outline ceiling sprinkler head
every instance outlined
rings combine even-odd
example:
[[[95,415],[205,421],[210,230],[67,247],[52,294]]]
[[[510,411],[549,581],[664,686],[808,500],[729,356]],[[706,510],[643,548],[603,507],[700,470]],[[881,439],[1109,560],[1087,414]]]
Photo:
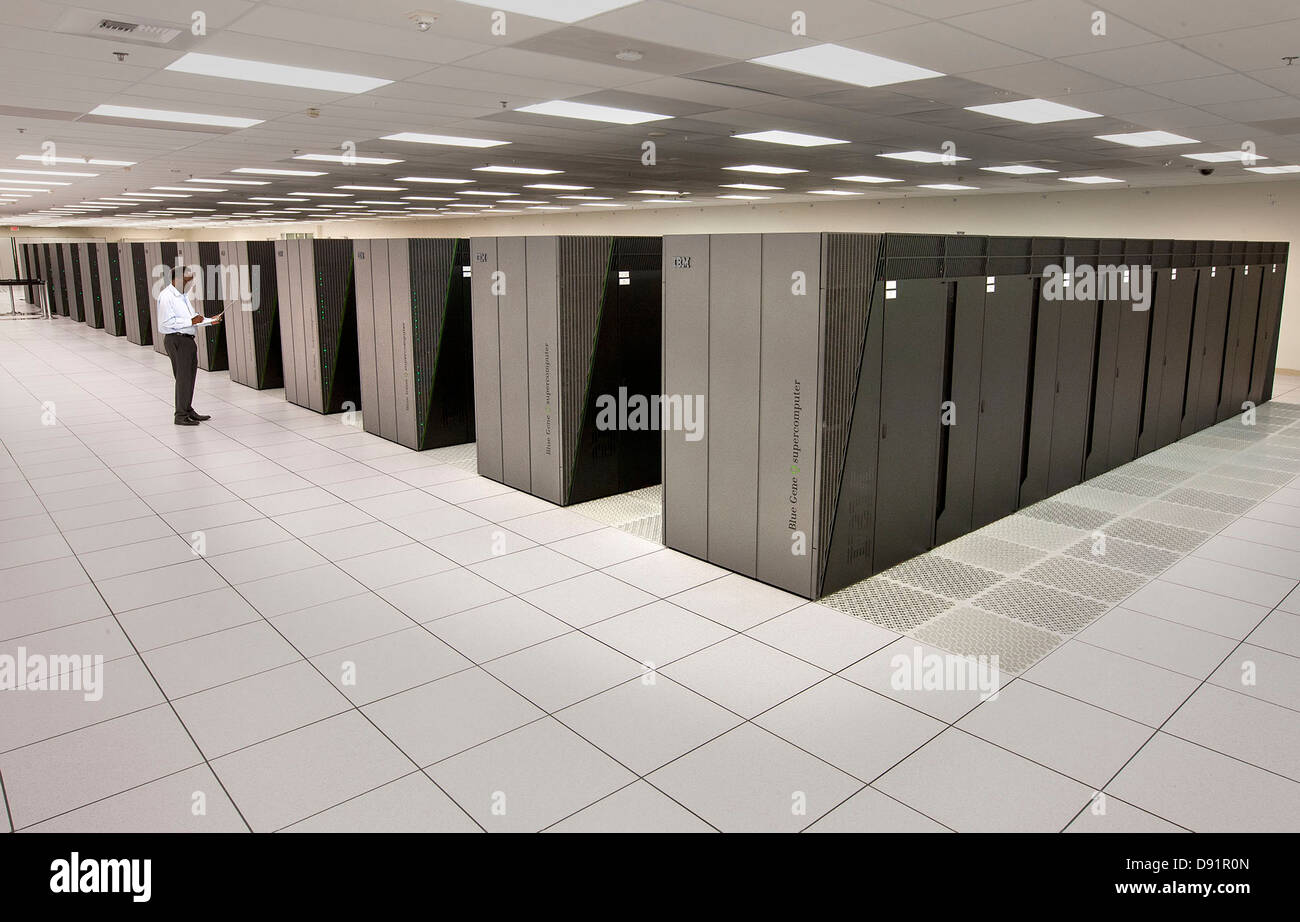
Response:
[[[306,111],[307,116],[311,118],[317,118],[320,116],[320,112],[319,108],[313,107],[309,107]]]
[[[113,51],[112,54],[116,57],[117,61],[121,62],[125,60],[129,55],[129,53],[124,51]]]
[[[1300,60],[1300,56],[1284,56],[1282,59],[1288,67],[1294,65],[1297,60]]]
[[[615,57],[621,61],[630,62],[640,61],[644,56],[642,52],[632,49],[622,49],[616,53]]]

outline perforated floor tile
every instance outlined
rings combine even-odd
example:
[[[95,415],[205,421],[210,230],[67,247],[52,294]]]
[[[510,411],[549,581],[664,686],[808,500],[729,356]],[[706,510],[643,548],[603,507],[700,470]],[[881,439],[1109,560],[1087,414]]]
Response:
[[[863,582],[855,584],[819,600],[821,604],[900,633],[907,633],[952,607],[953,603],[946,599],[877,576]]]
[[[1011,516],[993,523],[976,533],[1000,539],[1050,552],[1058,551],[1076,542],[1088,532],[1083,529],[1063,525],[1043,519],[1017,513]]]
[[[1128,475],[1127,467],[1121,469],[1125,473],[1111,472],[1088,482],[1088,486],[1110,491],[1149,497],[1155,496],[1170,488],[1166,481]],[[1176,479],[1180,480],[1185,476],[1181,471]]]
[[[637,490],[572,505],[570,511],[587,517],[648,540],[662,541],[662,485],[656,485]]]
[[[1162,499],[1168,502],[1239,515],[1245,512],[1257,504],[1257,500],[1185,487],[1178,487],[1164,495]]]
[[[969,599],[1003,578],[1000,573],[984,569],[934,554],[926,554],[889,569],[881,575],[895,581],[904,583],[947,598],[957,600]]]
[[[1294,476],[1288,472],[1263,469],[1233,464],[1231,465],[1221,465],[1213,469],[1210,473],[1220,477],[1243,481],[1253,484],[1266,484],[1280,486],[1287,484]]]
[[[1024,578],[1076,594],[1112,603],[1117,603],[1146,584],[1147,580],[1140,576],[1089,560],[1057,555],[1024,572]]]
[[[1095,487],[1090,484],[1074,488],[1060,495],[1062,500],[1071,504],[1106,513],[1112,516],[1130,512],[1148,500],[1148,496],[1137,495]],[[1066,524],[1076,524],[1071,522]]]
[[[1156,500],[1141,507],[1135,512],[1135,517],[1210,533],[1217,532],[1236,519],[1233,515],[1195,507]]]
[[[1176,483],[1185,479],[1189,476],[1186,470],[1173,467],[1169,467],[1143,460],[1144,461],[1133,462],[1121,468],[1123,475],[1137,477],[1165,483]]]
[[[1197,476],[1186,482],[1183,486],[1190,489],[1256,500],[1262,500],[1275,491],[1276,485],[1269,483],[1252,482],[1211,473]]]
[[[476,442],[460,445],[450,446],[429,450],[423,455],[441,464],[445,464],[461,468],[470,471],[477,471]]]
[[[968,656],[998,655],[998,666],[1001,671],[1018,674],[1052,651],[1064,641],[1059,635],[992,613],[967,606],[961,606],[934,619],[913,632],[916,638],[950,652]]]
[[[1019,579],[1001,582],[972,601],[975,606],[1048,630],[1068,636],[1077,633],[1110,608],[1106,603],[1072,594],[1058,589]]]
[[[1092,553],[1097,545],[1091,537],[1067,549],[1063,553],[1070,557],[1096,562],[1152,577],[1156,576],[1178,561],[1183,555],[1162,547],[1154,547],[1107,534],[1103,556]]]
[[[1015,573],[1042,559],[1045,551],[976,532],[948,543],[936,549],[934,553],[975,566],[1005,574]]]
[[[1114,516],[1102,510],[1087,507],[1056,499],[1049,499],[1025,508],[1021,512],[1025,515],[1083,530],[1092,530],[1098,528]]]

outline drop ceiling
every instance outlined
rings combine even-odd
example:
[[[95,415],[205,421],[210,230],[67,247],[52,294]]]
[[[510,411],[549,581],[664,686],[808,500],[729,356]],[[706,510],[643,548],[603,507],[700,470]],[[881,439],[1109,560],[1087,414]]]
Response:
[[[6,0],[0,11],[0,169],[34,171],[0,174],[0,220],[23,225],[118,224],[173,225],[290,221],[507,213],[535,208],[595,209],[557,191],[528,188],[539,181],[588,186],[603,206],[671,208],[645,189],[679,192],[678,201],[739,207],[724,184],[751,179],[773,187],[740,204],[825,200],[828,188],[875,198],[955,194],[922,187],[944,183],[979,187],[959,195],[1091,188],[1061,180],[1099,174],[1139,187],[1300,179],[1300,174],[1252,174],[1239,162],[1204,164],[1182,155],[1237,150],[1249,142],[1267,167],[1300,164],[1300,60],[1300,8],[1291,0],[1107,0],[1104,34],[1096,34],[1095,5],[1073,0],[800,0],[807,34],[792,31],[792,3],[769,0],[640,0],[570,23],[453,0],[204,0],[205,34],[193,34],[193,4],[156,0],[97,0],[93,8],[55,0]],[[750,62],[825,43],[940,72],[940,77],[867,88]],[[391,80],[366,93],[347,94],[180,72],[167,67],[190,52]],[[1099,117],[1037,124],[1003,120],[966,109],[1029,97],[1088,110]],[[668,117],[630,126],[519,111],[556,100],[649,112]],[[91,116],[98,106],[156,109],[261,120],[244,129]],[[178,29],[164,45],[90,33],[101,18]],[[1154,129],[1189,136],[1200,143],[1137,149],[1095,138]],[[402,131],[509,141],[492,148],[438,146],[383,139]],[[108,200],[186,184],[193,177],[225,190],[126,205]],[[767,130],[825,136],[845,143],[803,148],[737,138],[737,134]],[[948,144],[963,159],[949,166],[884,159],[879,154],[913,150],[940,151]],[[342,154],[402,160],[388,165],[294,160],[295,154]],[[132,167],[40,163],[51,142],[57,157],[133,161]],[[804,171],[767,177],[724,169],[745,164],[775,165]],[[245,167],[320,171],[317,177],[234,174]],[[1029,163],[1055,172],[1013,176],[980,168]],[[549,176],[480,172],[487,165],[561,170]],[[504,6],[553,11],[572,3],[514,0]],[[342,185],[390,185],[401,189],[338,196]],[[407,175],[471,180],[459,186],[398,180]],[[65,185],[37,185],[52,170],[98,174],[56,178]],[[295,193],[336,193],[300,203],[268,201]],[[898,180],[870,185],[835,178],[863,174]],[[267,185],[221,185],[221,179],[258,178]],[[647,141],[655,143],[655,165],[642,163]],[[501,198],[462,194],[471,190],[515,193]]]

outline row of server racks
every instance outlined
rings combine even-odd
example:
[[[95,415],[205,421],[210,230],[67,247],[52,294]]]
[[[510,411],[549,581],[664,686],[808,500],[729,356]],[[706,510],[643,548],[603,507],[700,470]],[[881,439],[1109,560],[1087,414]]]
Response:
[[[811,233],[665,237],[664,248],[664,392],[704,395],[709,416],[703,439],[664,431],[664,544],[812,599],[834,591],[1270,399],[1288,246],[1270,243]]]
[[[195,306],[226,317],[200,341],[200,364],[253,388],[284,388],[287,400],[321,413],[359,410],[366,430],[417,450],[476,441],[479,473],[562,506],[662,483],[664,544],[811,599],[835,591],[1270,399],[1288,252],[1284,243],[893,234],[800,233],[611,237],[589,236],[27,245],[28,272],[47,281],[54,312],[161,350],[154,315],[166,268],[181,260],[201,275]]]

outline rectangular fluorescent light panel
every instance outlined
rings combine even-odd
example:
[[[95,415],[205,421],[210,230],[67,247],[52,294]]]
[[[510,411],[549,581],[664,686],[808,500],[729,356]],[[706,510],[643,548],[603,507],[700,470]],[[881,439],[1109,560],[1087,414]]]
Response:
[[[186,182],[206,184],[252,185],[266,185],[271,183],[269,181],[261,180],[254,180],[232,179],[226,178],[220,179],[194,178],[188,178]]]
[[[824,195],[831,196],[858,196],[864,194],[863,192],[843,190],[834,189],[826,189],[822,190],[810,190],[808,194]]]
[[[734,138],[803,147],[809,147],[833,145],[849,143],[845,140],[781,130],[770,130],[766,131],[745,133],[733,135]]]
[[[1089,176],[1073,177],[1061,177],[1060,181],[1082,184],[1099,184],[1123,182],[1123,180],[1102,176],[1094,175]]]
[[[898,179],[868,175],[849,175],[845,176],[832,177],[836,181],[842,181],[877,184],[885,183],[902,182]]]
[[[166,122],[233,128],[246,128],[263,123],[262,119],[257,119],[135,107],[104,105],[98,105],[87,114],[113,118]]]
[[[363,93],[391,83],[391,80],[352,74],[191,52],[184,55],[164,69],[185,73],[342,93]]]
[[[770,175],[783,175],[808,172],[806,170],[800,169],[754,164],[723,167],[729,171],[756,173]]]
[[[493,165],[474,168],[474,171],[497,173],[529,175],[551,175],[563,173],[565,171],[550,169],[507,166]]]
[[[754,191],[781,191],[785,187],[780,187],[762,184],[744,183],[729,183],[720,185],[721,188],[726,188],[747,190]]]
[[[291,176],[316,177],[328,175],[326,172],[293,170],[276,168],[249,168],[245,167],[232,170],[231,172],[241,174],[273,175],[278,176]]]
[[[669,119],[671,116],[648,112],[582,103],[564,100],[551,101],[525,106],[514,111],[560,117],[629,125]]]
[[[918,187],[923,188],[946,191],[958,191],[975,190],[980,187],[959,184],[941,183],[939,184],[922,184]]]
[[[487,139],[408,132],[401,132],[381,137],[382,140],[400,141],[436,145],[478,148],[486,148],[504,145],[511,142]]]
[[[751,59],[753,63],[833,81],[867,87],[875,87],[945,76],[940,72],[828,43]]]
[[[293,159],[298,159],[312,161],[337,163],[347,165],[357,164],[380,165],[390,165],[405,162],[399,159],[372,157],[344,154],[296,154]]]
[[[1002,166],[982,167],[981,170],[991,172],[1014,175],[1050,174],[1058,172],[1056,170],[1020,164],[1011,164]]]
[[[771,197],[766,196],[735,194],[723,194],[723,195],[716,196],[721,199],[744,200],[765,200]]]
[[[1098,139],[1128,146],[1141,148],[1185,144],[1201,143],[1195,139],[1160,130],[1147,131],[1094,136]]]
[[[1270,175],[1293,173],[1300,172],[1300,165],[1288,165],[1284,166],[1252,167],[1245,167],[1246,171]]]
[[[466,184],[474,182],[474,180],[448,178],[415,176],[396,177],[396,181],[441,184]]]
[[[594,187],[589,186],[547,183],[538,183],[536,184],[527,184],[524,188],[559,191],[577,191],[588,190]]]
[[[917,150],[913,151],[886,153],[876,155],[882,158],[922,163],[944,163],[950,161],[965,161],[971,158],[934,152]]]
[[[0,169],[0,174],[15,175],[51,176],[72,177],[95,177],[100,175],[96,173],[40,170],[20,169]]]
[[[334,187],[337,189],[343,189],[357,191],[404,191],[406,187],[401,187],[382,185],[357,185],[341,185]]]
[[[1102,114],[1037,98],[1016,101],[965,107],[969,111],[1009,120],[1032,124],[1039,124],[1070,120],[1102,117]]]
[[[1244,162],[1249,155],[1243,149],[1230,151],[1181,155],[1185,158],[1203,162],[1219,163],[1230,162]],[[1253,160],[1265,160],[1270,159],[1261,155],[1255,154]]]
[[[94,158],[88,159],[80,157],[46,157],[45,155],[24,154],[16,156],[19,160],[59,164],[79,164],[105,166],[134,166],[137,162],[131,161],[110,160]]]

